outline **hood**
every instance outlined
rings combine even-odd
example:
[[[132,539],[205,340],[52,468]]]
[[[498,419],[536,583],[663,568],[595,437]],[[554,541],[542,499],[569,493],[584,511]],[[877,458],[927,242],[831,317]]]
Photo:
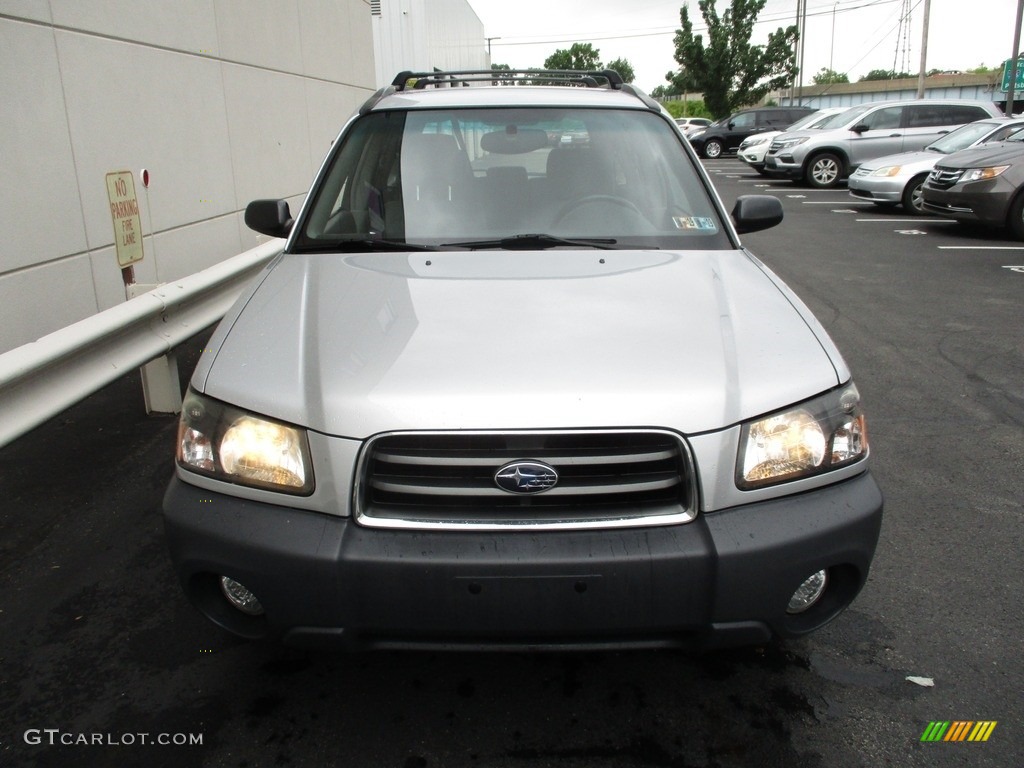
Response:
[[[939,161],[946,157],[943,153],[932,151],[915,151],[886,156],[861,163],[860,170],[868,172],[889,166],[900,166],[904,174],[913,174],[929,170]]]
[[[956,169],[973,168],[1017,163],[1024,158],[1024,142],[1013,141],[994,143],[967,149],[956,152],[942,158],[937,164],[945,168]]]
[[[361,438],[389,430],[534,429],[617,427],[668,427],[687,433],[715,430],[795,402],[837,385],[845,368],[827,337],[802,305],[765,268],[742,251],[703,252],[554,250],[404,253],[285,255],[275,264],[238,312],[224,320],[192,379],[197,389],[234,405],[332,435]]]

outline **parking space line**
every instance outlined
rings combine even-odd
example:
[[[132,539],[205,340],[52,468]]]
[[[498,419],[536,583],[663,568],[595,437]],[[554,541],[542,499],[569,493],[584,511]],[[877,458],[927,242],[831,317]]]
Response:
[[[939,249],[944,250],[1010,250],[1014,251],[1019,250],[1024,250],[1024,246],[962,246],[956,245],[958,246],[938,246]]]
[[[864,219],[856,219],[857,222],[872,222],[900,224],[908,223],[917,224],[933,223],[946,224],[951,224],[956,223],[955,220],[943,219],[924,219],[920,218],[912,219],[873,218],[866,218]]]

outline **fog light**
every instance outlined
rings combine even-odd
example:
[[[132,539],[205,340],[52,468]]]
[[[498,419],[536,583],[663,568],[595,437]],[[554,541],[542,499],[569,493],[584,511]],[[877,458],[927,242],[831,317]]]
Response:
[[[226,576],[222,576],[220,580],[221,591],[233,606],[247,615],[257,616],[263,614],[263,608],[256,596],[242,584]]]
[[[813,574],[802,583],[790,598],[787,608],[787,613],[792,614],[802,613],[815,604],[820,598],[824,592],[828,582],[827,573],[824,569]]]

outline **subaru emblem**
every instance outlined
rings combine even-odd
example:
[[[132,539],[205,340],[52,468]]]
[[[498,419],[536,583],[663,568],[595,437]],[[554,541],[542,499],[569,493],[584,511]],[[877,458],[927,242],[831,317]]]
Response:
[[[559,479],[557,471],[552,467],[544,463],[533,461],[515,461],[502,466],[494,475],[494,481],[498,487],[510,493],[525,494],[533,494],[548,491],[556,485]]]

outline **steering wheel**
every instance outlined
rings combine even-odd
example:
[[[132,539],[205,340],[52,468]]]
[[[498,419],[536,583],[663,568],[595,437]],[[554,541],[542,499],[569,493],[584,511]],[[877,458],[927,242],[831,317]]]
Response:
[[[603,194],[594,194],[570,201],[561,208],[556,217],[554,222],[557,226],[572,213],[580,208],[590,205],[613,205],[627,210],[636,214],[646,220],[644,213],[631,201],[625,198],[613,195]]]

